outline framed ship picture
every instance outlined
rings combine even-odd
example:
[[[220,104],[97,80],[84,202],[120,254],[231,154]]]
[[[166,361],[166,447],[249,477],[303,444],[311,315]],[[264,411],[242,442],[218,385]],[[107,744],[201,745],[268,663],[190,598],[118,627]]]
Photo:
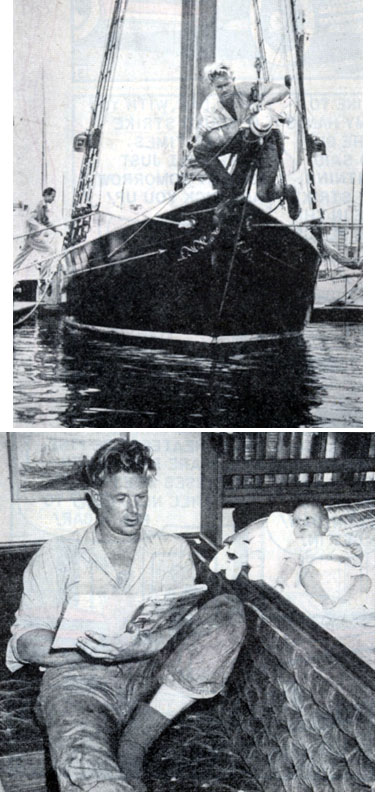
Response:
[[[87,489],[86,470],[87,462],[99,447],[115,437],[129,438],[129,432],[70,432],[8,432],[8,444],[11,492],[12,501],[44,501],[67,500],[83,500]]]

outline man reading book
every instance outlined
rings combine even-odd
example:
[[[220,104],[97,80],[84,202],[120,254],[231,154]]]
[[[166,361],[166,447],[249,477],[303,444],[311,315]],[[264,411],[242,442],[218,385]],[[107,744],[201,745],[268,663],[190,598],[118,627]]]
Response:
[[[7,652],[7,665],[12,671],[27,663],[37,664],[44,670],[37,708],[38,716],[47,729],[52,762],[57,774],[61,792],[80,790],[100,792],[140,792],[147,789],[141,778],[144,754],[173,718],[199,698],[212,698],[223,688],[232,669],[244,637],[245,626],[243,609],[236,597],[225,595],[210,600],[180,626],[148,633],[124,631],[116,636],[89,631],[78,638],[75,649],[52,649],[54,637],[68,602],[76,595],[113,594],[116,609],[116,594],[146,595],[194,584],[195,570],[188,544],[182,537],[164,533],[144,525],[150,480],[155,476],[156,467],[148,448],[138,442],[118,438],[99,448],[88,464],[89,494],[98,519],[91,527],[48,540],[31,560],[24,574],[24,591]]]

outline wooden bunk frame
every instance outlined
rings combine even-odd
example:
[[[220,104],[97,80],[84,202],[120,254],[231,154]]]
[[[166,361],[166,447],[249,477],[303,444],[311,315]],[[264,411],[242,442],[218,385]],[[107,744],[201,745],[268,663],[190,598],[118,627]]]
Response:
[[[337,457],[331,458],[260,459],[236,460],[227,458],[218,442],[218,434],[202,433],[201,514],[201,532],[217,545],[222,544],[222,511],[224,507],[246,504],[265,504],[278,502],[281,507],[295,504],[300,501],[313,499],[325,504],[373,499],[374,495],[374,481],[365,479],[365,475],[375,470],[375,460],[373,456],[350,458]],[[272,483],[260,485],[238,486],[228,485],[227,480],[235,476],[243,478],[254,476],[285,477],[292,474],[301,479],[298,483]],[[308,481],[314,474],[333,474],[333,479],[326,481]],[[350,474],[347,481],[335,481],[335,474]]]

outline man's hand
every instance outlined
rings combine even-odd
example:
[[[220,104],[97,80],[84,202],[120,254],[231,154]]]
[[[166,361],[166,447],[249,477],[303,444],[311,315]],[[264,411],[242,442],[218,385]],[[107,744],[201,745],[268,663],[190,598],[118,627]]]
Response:
[[[252,104],[251,102],[249,109],[251,114],[255,114],[262,110],[263,108],[263,106],[261,102],[253,102]]]
[[[133,633],[127,632],[114,636],[108,636],[92,631],[88,632],[77,640],[77,648],[99,662],[113,663],[136,659],[151,656],[159,651],[164,647],[177,631],[181,625],[172,628],[163,630],[153,633],[139,632]]]

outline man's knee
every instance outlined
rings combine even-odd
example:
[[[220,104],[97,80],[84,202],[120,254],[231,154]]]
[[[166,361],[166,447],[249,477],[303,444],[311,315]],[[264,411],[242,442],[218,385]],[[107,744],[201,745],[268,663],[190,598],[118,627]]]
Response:
[[[210,161],[214,154],[213,150],[203,143],[200,143],[193,146],[193,153],[195,158],[197,162],[203,166],[209,161]]]
[[[258,185],[257,188],[256,193],[259,200],[263,202],[268,202],[271,200],[269,187],[268,187],[264,185]]]
[[[273,174],[273,179],[264,179],[259,175],[257,183],[256,193],[259,200],[266,203],[274,200],[280,195],[281,191],[277,189],[276,184],[276,179]]]
[[[224,630],[230,631],[236,640],[243,637],[246,629],[244,608],[240,600],[235,595],[223,594],[213,598],[206,603],[201,610],[202,611],[205,609],[209,618]]]

